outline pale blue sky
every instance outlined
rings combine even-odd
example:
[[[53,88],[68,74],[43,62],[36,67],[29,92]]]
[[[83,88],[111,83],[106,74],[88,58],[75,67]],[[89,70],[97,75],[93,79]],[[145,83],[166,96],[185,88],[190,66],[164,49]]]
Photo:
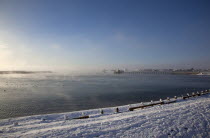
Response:
[[[115,0],[0,0],[0,60],[2,69],[66,69],[70,70],[85,69],[91,70],[95,69],[124,67],[127,68],[145,68],[149,67],[160,68],[174,68],[193,67],[197,68],[202,67],[210,68],[210,15],[210,2],[207,0]]]

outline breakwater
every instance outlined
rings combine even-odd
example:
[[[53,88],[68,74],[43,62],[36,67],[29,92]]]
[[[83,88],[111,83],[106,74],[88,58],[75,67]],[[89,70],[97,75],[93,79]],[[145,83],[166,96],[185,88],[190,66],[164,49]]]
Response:
[[[165,75],[163,74],[168,75],[196,75],[200,73],[201,72],[182,72],[170,71],[172,72],[166,71],[125,71],[127,72],[121,71],[117,71],[119,72],[114,72],[114,74],[146,74],[161,75]]]
[[[163,100],[161,98],[159,101],[155,101],[151,100],[151,102],[144,102],[136,104],[128,105],[126,109],[125,110],[125,106],[116,107],[112,107],[100,109],[92,109],[95,110],[94,114],[88,114],[88,110],[83,112],[81,110],[82,114],[76,114],[78,115],[72,118],[65,114],[63,118],[65,120],[83,119],[86,119],[97,116],[97,114],[100,115],[113,114],[127,112],[143,109],[159,105],[170,104],[175,103],[181,100],[186,100],[191,98],[195,98],[196,97],[205,95],[210,93],[210,88],[209,90],[205,90],[198,92],[199,91],[185,94],[187,95],[183,95],[179,97],[175,96],[171,98],[169,97]],[[46,119],[43,120],[46,121]]]

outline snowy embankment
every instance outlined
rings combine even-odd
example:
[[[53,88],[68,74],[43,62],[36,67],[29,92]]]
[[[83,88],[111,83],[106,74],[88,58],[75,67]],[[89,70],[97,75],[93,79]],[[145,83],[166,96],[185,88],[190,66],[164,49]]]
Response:
[[[150,106],[143,109],[141,108],[136,109],[133,111],[129,111],[129,108],[138,106],[142,107],[142,104],[136,104],[118,107],[120,113],[115,113],[117,108],[107,108],[103,109],[103,114],[101,114],[101,109],[97,109],[84,111],[75,112],[58,114],[41,115],[0,120],[0,137],[180,137],[178,136],[185,137],[210,137],[210,93],[204,95],[192,97],[188,99],[178,98],[175,103],[161,105],[161,104],[150,107]],[[84,116],[90,117],[85,119],[73,119],[73,118]],[[167,100],[162,102],[168,102]],[[145,105],[150,103],[144,103]]]

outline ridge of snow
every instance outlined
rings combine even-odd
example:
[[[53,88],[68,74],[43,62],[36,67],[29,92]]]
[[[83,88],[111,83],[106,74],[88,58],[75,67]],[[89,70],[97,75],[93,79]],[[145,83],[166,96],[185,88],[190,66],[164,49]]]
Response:
[[[167,104],[150,107],[143,109],[139,109],[132,111],[128,111],[129,106],[130,107],[138,106],[142,104],[127,105],[118,107],[121,113],[114,113],[117,107],[108,108],[104,108],[104,114],[100,114],[101,109],[96,109],[90,110],[56,114],[42,115],[31,116],[6,119],[0,120],[0,137],[210,137],[210,94],[209,94],[198,97],[196,97],[185,100],[178,99],[176,103]],[[88,114],[91,117],[87,119],[71,119],[72,118]]]

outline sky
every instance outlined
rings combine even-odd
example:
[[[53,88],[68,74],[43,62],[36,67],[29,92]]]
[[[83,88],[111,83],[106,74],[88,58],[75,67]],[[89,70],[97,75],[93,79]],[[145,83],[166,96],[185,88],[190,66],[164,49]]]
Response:
[[[210,1],[206,0],[0,0],[0,70],[94,70],[121,68],[190,68],[210,68]]]

